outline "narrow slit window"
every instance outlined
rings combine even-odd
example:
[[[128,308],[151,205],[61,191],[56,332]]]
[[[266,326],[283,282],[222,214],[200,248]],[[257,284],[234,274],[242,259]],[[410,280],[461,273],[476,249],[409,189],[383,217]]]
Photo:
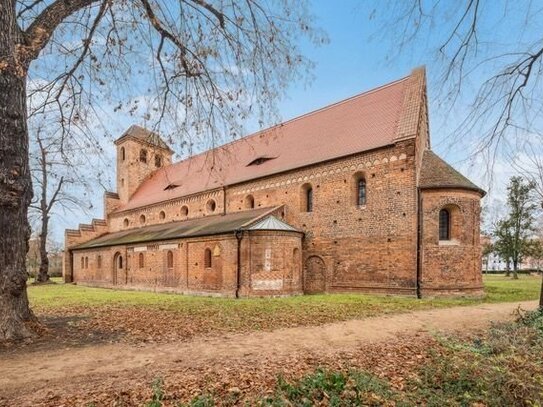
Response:
[[[141,149],[140,152],[139,158],[140,162],[145,163],[147,163],[147,150],[145,149]]]
[[[207,248],[205,249],[204,258],[204,267],[207,268],[211,268],[212,266],[212,256],[211,249]]]
[[[306,192],[306,211],[308,212],[312,212],[313,210],[313,189],[310,187],[309,187]]]
[[[139,253],[139,268],[144,268],[145,264],[144,254],[143,253]]]
[[[174,265],[173,251],[168,251],[167,254],[167,268],[172,269]]]
[[[441,209],[439,213],[439,240],[450,240],[450,212],[446,209]]]
[[[357,181],[357,205],[361,206],[366,205],[366,197],[367,199],[366,192],[366,182],[364,178],[362,178]]]

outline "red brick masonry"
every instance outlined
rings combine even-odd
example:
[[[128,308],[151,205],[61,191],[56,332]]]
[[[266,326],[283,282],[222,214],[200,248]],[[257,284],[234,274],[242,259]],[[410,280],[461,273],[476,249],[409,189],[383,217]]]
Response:
[[[259,296],[325,292],[373,292],[412,295],[482,294],[479,230],[481,190],[430,151],[424,69],[417,69],[408,77],[179,163],[171,164],[171,151],[157,135],[133,125],[117,142],[117,193],[105,193],[105,218],[66,232],[65,280],[88,285],[224,295]],[[439,240],[439,214],[444,208],[450,216],[448,239]],[[359,203],[359,180],[365,180],[366,200]],[[313,202],[308,212],[308,198]]]

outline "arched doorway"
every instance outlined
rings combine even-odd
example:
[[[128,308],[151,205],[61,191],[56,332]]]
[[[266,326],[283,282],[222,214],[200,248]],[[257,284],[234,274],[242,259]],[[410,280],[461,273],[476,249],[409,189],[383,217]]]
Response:
[[[112,282],[113,286],[118,284],[118,278],[119,272],[123,273],[124,267],[124,261],[123,257],[120,252],[118,252],[114,255],[113,266],[112,278]]]
[[[321,257],[317,256],[311,256],[306,260],[304,270],[304,293],[311,294],[322,293],[325,291],[326,269],[325,263]]]

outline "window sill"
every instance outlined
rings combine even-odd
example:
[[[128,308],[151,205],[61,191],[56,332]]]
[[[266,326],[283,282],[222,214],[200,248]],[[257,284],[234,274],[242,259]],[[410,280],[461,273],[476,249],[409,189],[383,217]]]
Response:
[[[356,205],[357,209],[364,210],[366,209],[366,204],[362,205]]]
[[[455,239],[450,239],[452,240],[439,240],[438,244],[441,246],[459,246],[460,244],[460,242],[459,241]]]

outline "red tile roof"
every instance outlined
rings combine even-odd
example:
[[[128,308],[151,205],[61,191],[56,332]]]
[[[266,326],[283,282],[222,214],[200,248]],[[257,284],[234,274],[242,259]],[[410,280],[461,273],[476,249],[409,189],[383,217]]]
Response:
[[[215,215],[192,219],[145,226],[106,234],[76,246],[71,249],[82,249],[149,242],[154,241],[164,241],[174,239],[214,235],[225,234],[239,230],[274,230],[299,232],[289,225],[275,218],[271,214],[277,212],[282,206],[276,207],[255,209],[225,214]],[[267,227],[260,224],[271,217],[276,220],[267,222]]]
[[[266,176],[336,158],[393,144],[395,140],[415,136],[415,124],[412,119],[421,102],[420,93],[424,87],[424,70],[418,69],[407,77],[301,116],[278,125],[165,167],[152,174],[137,190],[126,205],[118,210],[128,210],[216,188]],[[178,185],[174,188],[167,188],[170,184]]]
[[[483,196],[486,194],[484,190],[477,186],[442,159],[431,150],[426,150],[423,156],[419,181],[419,187],[422,189],[433,189],[456,188],[472,190],[479,192]]]

